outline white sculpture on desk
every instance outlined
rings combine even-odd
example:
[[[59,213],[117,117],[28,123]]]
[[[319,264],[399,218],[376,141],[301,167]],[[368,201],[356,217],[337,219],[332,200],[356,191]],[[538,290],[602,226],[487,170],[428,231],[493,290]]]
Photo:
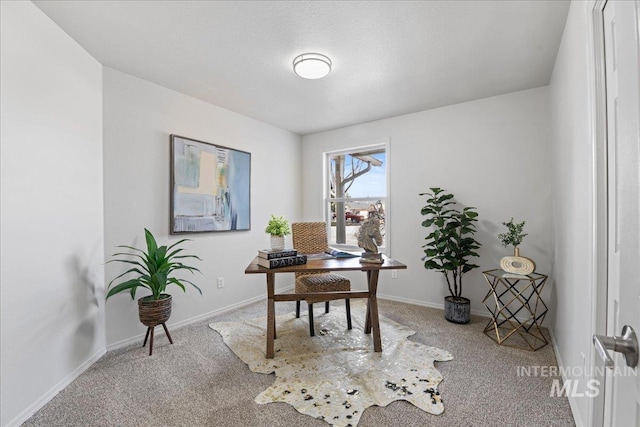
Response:
[[[362,263],[376,263],[380,264],[383,263],[382,256],[378,251],[378,246],[384,242],[380,230],[380,219],[378,215],[375,214],[363,222],[359,230],[357,238],[358,246],[364,249],[365,251],[362,255],[360,261]]]

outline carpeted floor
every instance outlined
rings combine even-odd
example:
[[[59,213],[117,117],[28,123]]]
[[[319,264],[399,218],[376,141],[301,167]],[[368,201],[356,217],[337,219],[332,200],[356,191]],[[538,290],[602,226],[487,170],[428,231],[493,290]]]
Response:
[[[153,356],[148,357],[148,351],[137,346],[109,353],[61,392],[23,425],[28,426],[279,426],[329,426],[325,422],[300,414],[286,403],[256,404],[253,399],[275,381],[274,376],[253,373],[223,342],[220,335],[207,326],[212,322],[254,318],[266,314],[266,303],[260,302],[220,315],[172,332],[175,345],[170,345],[162,333],[157,334]],[[551,426],[573,426],[574,421],[566,398],[549,397],[553,378],[518,376],[518,366],[555,366],[556,362],[550,345],[535,352],[499,346],[482,332],[488,319],[474,316],[469,325],[456,325],[445,321],[441,310],[381,300],[379,313],[418,332],[409,339],[428,345],[446,349],[453,354],[453,360],[435,365],[444,377],[438,388],[445,403],[445,413],[433,416],[404,401],[393,402],[386,407],[370,407],[362,415],[359,426]],[[275,306],[279,314],[293,311],[294,303],[280,303]]]

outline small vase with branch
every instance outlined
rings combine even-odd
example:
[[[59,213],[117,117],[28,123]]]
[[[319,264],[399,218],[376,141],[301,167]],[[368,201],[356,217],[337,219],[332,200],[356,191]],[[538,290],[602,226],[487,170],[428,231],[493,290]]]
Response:
[[[523,232],[525,221],[518,223],[512,218],[509,222],[503,222],[502,224],[507,227],[507,232],[499,234],[498,237],[504,247],[513,246],[514,250],[514,255],[512,256],[503,257],[500,262],[501,267],[505,272],[524,275],[529,274],[535,270],[535,262],[528,258],[520,256],[519,246],[528,234]]]
[[[502,224],[508,228],[508,232],[499,234],[498,237],[504,247],[511,245],[514,249],[514,256],[519,256],[519,246],[522,242],[524,237],[529,234],[523,232],[525,221],[523,221],[520,223],[514,223],[513,216],[509,222],[503,222]]]

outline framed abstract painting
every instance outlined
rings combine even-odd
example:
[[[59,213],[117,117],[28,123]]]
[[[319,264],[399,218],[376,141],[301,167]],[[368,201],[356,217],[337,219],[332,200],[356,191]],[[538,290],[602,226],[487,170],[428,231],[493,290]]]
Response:
[[[171,221],[170,230],[171,234],[203,232],[250,230],[250,197],[251,153],[175,135],[170,135],[171,155],[171,196],[170,209]]]

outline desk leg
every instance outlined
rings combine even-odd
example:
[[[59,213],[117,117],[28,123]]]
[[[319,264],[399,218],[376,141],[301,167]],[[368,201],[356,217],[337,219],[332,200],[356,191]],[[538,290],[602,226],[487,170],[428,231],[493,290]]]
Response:
[[[377,287],[379,272],[379,270],[372,270],[370,274],[368,285],[369,289],[369,311],[370,325],[373,331],[374,349],[375,352],[381,352],[382,350],[380,330],[378,313],[377,298],[376,294],[377,292]]]
[[[367,334],[371,333],[371,327],[370,306],[370,301],[368,297],[367,299],[367,305],[365,323],[364,331],[366,335]],[[370,286],[369,284],[371,280],[371,272],[372,271],[368,270],[366,271],[367,275],[367,283],[370,290]]]
[[[275,273],[266,273],[267,281],[267,300],[268,304],[267,311],[267,331],[266,358],[273,358],[274,356],[275,323],[275,301],[274,297],[275,291]]]

